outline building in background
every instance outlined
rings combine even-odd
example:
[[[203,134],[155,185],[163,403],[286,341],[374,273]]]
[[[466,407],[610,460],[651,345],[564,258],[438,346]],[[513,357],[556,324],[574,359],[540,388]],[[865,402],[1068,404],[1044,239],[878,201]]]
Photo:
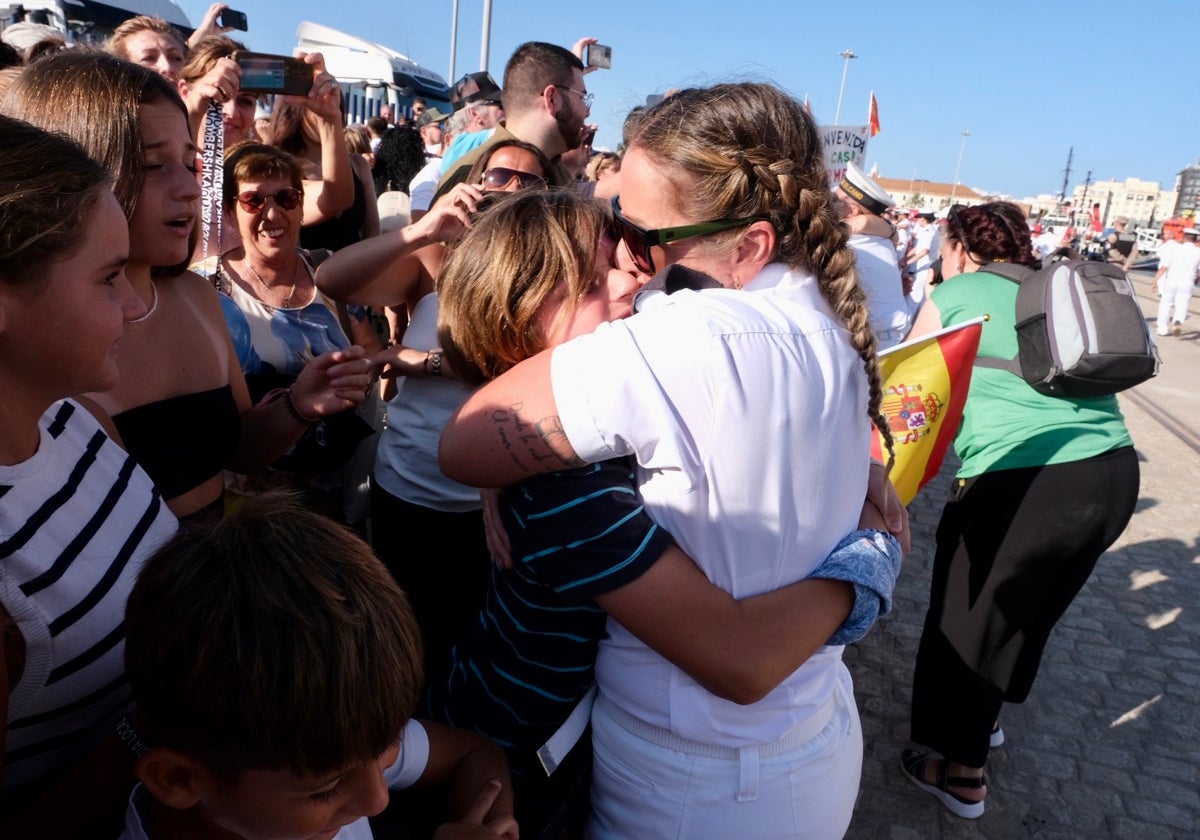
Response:
[[[1084,215],[1083,224],[1089,224],[1092,205],[1098,203],[1100,207],[1100,218],[1104,227],[1110,226],[1113,219],[1122,216],[1128,218],[1133,227],[1150,226],[1174,215],[1174,193],[1164,191],[1158,182],[1128,178],[1122,181],[1114,180],[1100,180],[1088,185],[1077,185],[1071,197],[1077,215]]]
[[[1172,205],[1172,216],[1177,217],[1190,215],[1194,218],[1200,209],[1200,161],[1183,169],[1178,176],[1175,200]]]
[[[987,202],[989,197],[961,184],[956,185],[914,178],[908,179],[889,178],[872,175],[874,179],[889,195],[899,208],[916,209],[920,212],[944,213],[953,204],[972,206]]]

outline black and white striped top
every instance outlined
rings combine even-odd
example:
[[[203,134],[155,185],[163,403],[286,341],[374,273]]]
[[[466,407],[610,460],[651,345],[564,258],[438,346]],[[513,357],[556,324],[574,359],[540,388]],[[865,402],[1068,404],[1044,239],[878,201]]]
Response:
[[[124,675],[124,604],[147,555],[174,533],[177,522],[146,475],[81,405],[68,400],[54,404],[40,419],[41,444],[33,457],[15,466],[0,466],[0,602],[15,621],[25,642],[25,666],[9,697],[3,785],[6,789],[44,779],[69,765],[97,744],[131,703],[131,691]]]

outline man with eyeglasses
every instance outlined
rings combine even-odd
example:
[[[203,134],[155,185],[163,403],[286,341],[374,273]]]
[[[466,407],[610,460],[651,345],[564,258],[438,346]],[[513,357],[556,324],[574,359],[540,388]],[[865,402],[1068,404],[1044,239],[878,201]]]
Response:
[[[542,42],[528,42],[518,47],[506,65],[503,83],[502,98],[506,119],[498,126],[486,143],[446,165],[434,201],[465,179],[473,164],[492,144],[505,139],[518,139],[538,147],[552,163],[545,177],[551,186],[565,186],[574,183],[571,173],[562,163],[560,155],[579,146],[592,101],[583,81],[584,67],[579,58],[566,48]]]
[[[849,162],[842,180],[834,191],[840,215],[852,232],[848,244],[854,252],[859,285],[867,299],[872,329],[878,341],[878,349],[882,350],[900,343],[907,333],[910,325],[910,316],[895,245],[891,239],[896,229],[881,216],[895,204],[888,193],[854,163]]]

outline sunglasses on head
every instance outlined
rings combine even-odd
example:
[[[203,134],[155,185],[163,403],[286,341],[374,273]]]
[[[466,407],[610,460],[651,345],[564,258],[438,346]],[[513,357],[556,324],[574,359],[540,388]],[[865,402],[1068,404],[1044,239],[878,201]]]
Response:
[[[504,189],[515,179],[519,181],[521,188],[533,188],[542,189],[546,188],[546,183],[543,177],[535,174],[503,167],[490,167],[484,173],[480,182],[483,186],[494,189]]]
[[[272,195],[264,195],[254,191],[241,192],[237,197],[237,202],[247,213],[257,213],[262,211],[268,199],[272,199],[281,210],[288,211],[293,210],[300,204],[303,195],[302,191],[294,188],[285,188]]]
[[[960,217],[959,213],[960,209],[965,209],[963,205],[953,204],[949,209],[947,216],[948,220],[953,222],[959,233],[960,242],[965,250],[970,253],[971,249],[968,241],[965,227]]]
[[[702,236],[749,225],[757,221],[763,221],[765,217],[753,217],[713,221],[649,230],[642,229],[624,217],[620,211],[619,196],[614,196],[611,201],[613,217],[620,234],[620,238],[626,245],[638,269],[644,273],[655,274],[656,268],[651,250],[655,246],[662,246],[685,239]]]

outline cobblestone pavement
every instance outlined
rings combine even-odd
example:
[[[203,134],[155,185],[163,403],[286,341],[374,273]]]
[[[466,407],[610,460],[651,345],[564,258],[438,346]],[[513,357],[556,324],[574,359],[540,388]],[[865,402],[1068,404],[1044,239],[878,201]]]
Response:
[[[956,463],[948,463],[910,507],[914,540],[896,591],[895,608],[862,643],[847,649],[845,658],[854,678],[866,741],[862,788],[848,837],[917,840],[921,838],[1200,838],[1200,618],[1200,505],[1195,478],[1200,472],[1200,406],[1200,322],[1196,298],[1182,336],[1159,339],[1164,364],[1160,376],[1121,396],[1121,403],[1141,461],[1141,498],[1130,526],[1098,564],[1094,574],[1051,636],[1033,692],[1025,704],[1006,706],[1000,715],[1008,741],[991,753],[988,764],[989,792],[986,814],[976,822],[957,818],[903,777],[898,764],[900,750],[910,745],[908,720],[913,663],[927,604],[935,528]],[[1144,312],[1153,319],[1158,301],[1149,295],[1149,274],[1135,277]]]

